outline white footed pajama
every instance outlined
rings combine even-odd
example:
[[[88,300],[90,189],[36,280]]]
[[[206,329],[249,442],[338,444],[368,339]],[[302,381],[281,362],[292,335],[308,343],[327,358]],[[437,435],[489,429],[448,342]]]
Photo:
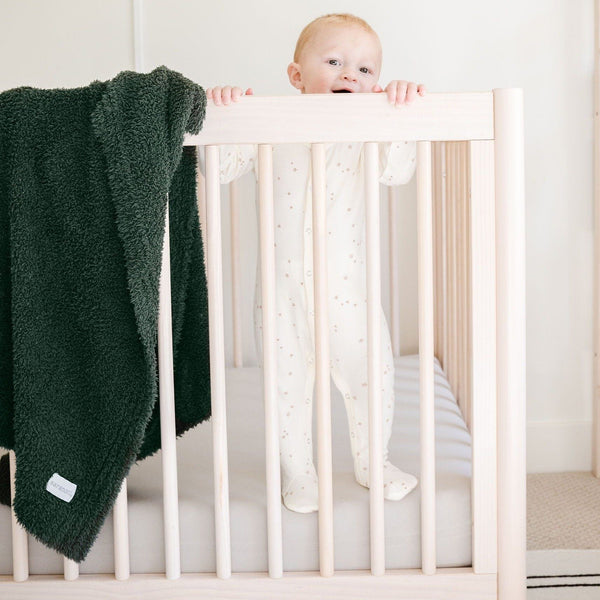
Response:
[[[310,155],[310,144],[292,144],[273,147],[277,344],[277,387],[279,408],[280,447],[283,501],[288,508],[300,512],[310,512],[318,509],[317,477],[313,462],[312,433],[312,406],[315,371],[314,326],[314,299],[312,255],[312,205]],[[366,277],[365,256],[364,157],[362,143],[326,144],[327,198],[328,313],[330,328],[330,363],[332,380],[343,396],[347,412],[356,481],[367,487],[369,482]],[[387,448],[391,433],[394,408],[394,366],[389,332],[384,314],[381,308],[382,345],[381,352],[383,366],[381,394],[383,409],[384,495],[387,499],[400,499],[417,485],[416,478],[399,470],[387,460]],[[415,143],[400,142],[379,145],[380,182],[389,185],[405,184],[414,174],[416,149]],[[229,146],[221,148],[221,182],[226,183],[253,168],[256,163],[256,146]],[[257,277],[255,320],[257,346],[261,358],[262,318],[260,294],[260,277]]]

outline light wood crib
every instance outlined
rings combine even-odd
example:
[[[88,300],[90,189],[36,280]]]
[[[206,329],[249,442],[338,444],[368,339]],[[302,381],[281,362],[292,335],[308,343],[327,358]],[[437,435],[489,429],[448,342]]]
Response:
[[[59,557],[62,572],[29,568],[28,537],[12,517],[12,570],[0,578],[1,598],[189,598],[201,595],[212,598],[313,598],[525,599],[525,295],[523,122],[522,89],[500,89],[478,93],[427,94],[408,109],[393,109],[382,95],[315,95],[296,97],[245,97],[230,107],[209,106],[202,133],[186,138],[185,145],[205,146],[206,170],[203,211],[210,316],[212,424],[200,426],[213,448],[214,524],[214,567],[183,567],[180,537],[195,526],[180,517],[179,484],[198,473],[205,480],[209,471],[186,459],[177,463],[174,420],[168,234],[163,252],[159,329],[159,365],[162,448],[162,484],[164,531],[164,561],[161,574],[150,567],[130,568],[130,551],[135,545],[134,485],[130,483],[129,506],[126,479],[113,511],[114,532],[108,569],[90,569]],[[377,142],[417,141],[418,293],[419,356],[401,363],[400,370],[411,364],[415,374],[415,413],[418,419],[419,491],[413,492],[418,535],[413,550],[421,555],[415,568],[385,568],[394,558],[386,554],[386,521],[396,503],[384,503],[381,455],[370,451],[371,489],[364,491],[368,549],[366,566],[335,568],[333,483],[331,410],[326,303],[325,143],[364,142],[368,297],[369,390],[380,389],[380,349],[379,309],[381,305],[379,187]],[[300,544],[299,538],[285,543],[282,524],[280,485],[276,391],[272,144],[311,143],[315,301],[316,397],[319,497],[318,515],[300,515],[295,535],[312,522],[319,545],[313,554],[317,570],[284,569],[284,555]],[[235,444],[228,446],[227,421],[240,406],[232,404],[233,381],[225,363],[219,144],[259,144],[259,201],[263,316],[263,348],[262,391],[264,398],[264,437],[266,460],[266,529],[263,533],[268,566],[255,572],[232,568],[229,461],[235,461]],[[469,466],[467,510],[470,566],[439,567],[436,531],[439,525],[436,489],[436,428],[439,390],[445,388],[466,426]],[[391,325],[394,354],[399,352],[398,278],[393,191],[390,195],[390,255]],[[369,392],[370,448],[381,446],[381,412],[376,393]],[[233,261],[235,365],[240,364],[240,304],[235,292],[239,269]],[[177,445],[179,451],[187,443],[188,433]],[[336,533],[352,523],[336,523]],[[354,550],[337,545],[348,556]],[[244,550],[251,565],[252,551]]]

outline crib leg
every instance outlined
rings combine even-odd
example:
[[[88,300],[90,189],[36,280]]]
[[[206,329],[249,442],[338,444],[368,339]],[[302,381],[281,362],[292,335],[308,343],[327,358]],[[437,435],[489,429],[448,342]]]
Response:
[[[26,530],[18,522],[13,508],[11,509],[12,523],[13,570],[13,579],[17,582],[23,582],[27,580],[29,576],[28,537]],[[9,454],[9,460],[11,495],[11,506],[14,507],[16,464],[16,457],[14,451],[11,450]]]
[[[526,600],[526,485],[525,402],[526,398],[525,351],[525,251],[523,105],[522,89],[494,89],[496,229],[497,328],[498,505],[498,600]]]

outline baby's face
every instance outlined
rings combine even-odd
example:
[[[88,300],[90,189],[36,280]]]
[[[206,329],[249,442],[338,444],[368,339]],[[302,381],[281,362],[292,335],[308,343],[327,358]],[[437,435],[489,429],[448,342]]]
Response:
[[[292,63],[288,68],[288,75],[293,86],[307,94],[347,92],[358,93],[371,93],[377,84],[381,67],[381,49],[379,41],[375,35],[357,26],[326,25],[321,27],[304,48],[297,63]]]

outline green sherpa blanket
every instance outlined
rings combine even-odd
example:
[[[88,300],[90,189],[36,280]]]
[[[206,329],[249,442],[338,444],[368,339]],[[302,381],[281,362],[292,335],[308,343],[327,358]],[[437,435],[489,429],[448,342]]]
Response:
[[[196,204],[195,151],[183,148],[184,132],[198,133],[205,115],[206,95],[201,87],[162,66],[149,74],[124,72],[107,82],[95,82],[84,88],[47,90],[20,88],[0,93],[0,446],[15,451],[17,463],[14,508],[19,522],[40,541],[79,563],[85,558],[119,492],[120,485],[133,463],[155,452],[160,446],[159,404],[157,400],[157,331],[159,279],[167,197],[169,202],[172,285],[172,305],[177,435],[210,416],[209,352],[206,280]],[[9,503],[7,455],[3,456],[0,483],[4,504]]]

